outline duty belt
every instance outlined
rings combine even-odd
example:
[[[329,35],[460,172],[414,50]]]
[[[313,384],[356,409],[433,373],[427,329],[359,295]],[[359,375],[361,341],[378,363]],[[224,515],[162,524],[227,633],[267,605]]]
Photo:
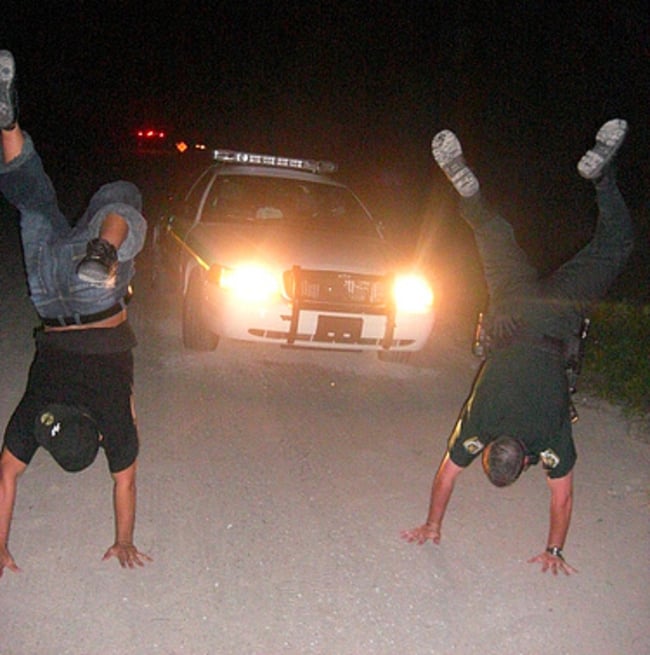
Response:
[[[516,334],[508,338],[499,340],[495,339],[490,341],[490,346],[494,349],[499,349],[504,348],[516,343],[525,343],[540,346],[546,350],[563,356],[565,352],[565,343],[562,339],[545,335],[526,335]]]
[[[106,319],[122,311],[129,302],[133,294],[130,287],[123,298],[113,305],[99,312],[91,314],[86,314],[82,315],[77,313],[71,316],[60,316],[53,318],[47,317],[39,317],[44,326],[59,326],[61,327],[75,325],[80,325],[92,323]]]

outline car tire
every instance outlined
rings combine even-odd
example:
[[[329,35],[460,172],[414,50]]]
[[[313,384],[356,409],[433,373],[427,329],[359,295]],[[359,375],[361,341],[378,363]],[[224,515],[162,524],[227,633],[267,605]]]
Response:
[[[407,364],[411,361],[413,353],[409,351],[400,351],[380,350],[377,354],[380,361],[388,363]]]
[[[182,322],[182,338],[184,347],[191,350],[200,351],[212,351],[216,349],[220,337],[206,327],[202,314],[204,280],[199,270],[192,272],[183,301]]]

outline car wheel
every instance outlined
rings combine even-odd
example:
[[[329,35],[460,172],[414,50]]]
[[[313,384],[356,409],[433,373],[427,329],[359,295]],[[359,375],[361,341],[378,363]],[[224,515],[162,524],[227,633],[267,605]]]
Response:
[[[409,351],[401,351],[380,350],[378,353],[378,359],[383,362],[392,363],[404,364],[408,364],[411,360],[413,353]]]
[[[197,351],[211,351],[217,348],[219,337],[208,329],[205,325],[202,314],[203,294],[203,279],[199,271],[195,271],[191,275],[187,290],[184,296],[182,318],[182,333],[183,343],[186,348]]]

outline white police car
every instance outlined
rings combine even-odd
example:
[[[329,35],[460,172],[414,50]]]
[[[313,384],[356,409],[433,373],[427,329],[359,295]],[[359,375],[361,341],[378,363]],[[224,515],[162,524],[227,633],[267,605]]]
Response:
[[[337,167],[329,162],[220,150],[214,151],[214,163],[197,178],[175,213],[165,217],[159,232],[160,258],[179,283],[183,298],[182,335],[185,347],[195,350],[213,350],[221,338],[268,343],[291,347],[342,350],[377,351],[382,358],[403,360],[424,346],[434,323],[433,293],[430,284],[386,242],[378,226],[353,191],[330,177]]]

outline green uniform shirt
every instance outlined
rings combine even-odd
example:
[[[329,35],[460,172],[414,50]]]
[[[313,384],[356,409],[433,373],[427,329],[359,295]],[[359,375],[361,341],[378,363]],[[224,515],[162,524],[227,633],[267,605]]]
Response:
[[[518,341],[509,346],[493,351],[484,363],[476,379],[470,396],[465,404],[449,440],[449,454],[455,465],[467,467],[487,444],[503,435],[519,439],[525,445],[528,456],[539,457],[550,478],[560,478],[569,473],[574,466],[577,456],[573,440],[569,407],[569,394],[564,359],[561,354],[546,348],[542,345],[524,341]]]

